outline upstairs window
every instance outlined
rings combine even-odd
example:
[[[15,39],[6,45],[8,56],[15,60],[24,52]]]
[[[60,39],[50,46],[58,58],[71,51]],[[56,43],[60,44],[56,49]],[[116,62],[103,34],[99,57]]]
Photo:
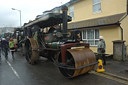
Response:
[[[101,0],[93,0],[93,12],[94,14],[97,13],[101,12]]]
[[[69,14],[72,18],[73,20],[74,16],[74,6],[70,6],[72,7],[69,7]]]
[[[86,29],[88,30],[83,30],[82,36],[82,40],[86,43],[89,43],[91,47],[92,46],[97,46],[98,45],[99,37],[99,29]]]

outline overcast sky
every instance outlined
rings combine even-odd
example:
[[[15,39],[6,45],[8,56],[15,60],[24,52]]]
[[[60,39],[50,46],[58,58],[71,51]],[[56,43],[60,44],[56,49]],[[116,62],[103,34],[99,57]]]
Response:
[[[0,27],[9,27],[20,26],[20,15],[18,11],[17,10],[13,10],[10,8],[14,8],[20,10],[21,10],[22,26],[25,22],[26,23],[30,20],[36,19],[35,18],[36,16],[42,14],[42,12],[47,11],[45,10],[50,10],[55,7],[59,6],[71,0],[1,0],[0,3]]]

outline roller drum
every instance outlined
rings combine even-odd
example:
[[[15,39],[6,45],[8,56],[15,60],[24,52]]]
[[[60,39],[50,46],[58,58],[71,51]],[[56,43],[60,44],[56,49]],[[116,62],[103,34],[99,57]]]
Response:
[[[94,69],[95,65],[96,64],[91,65],[89,64],[95,63],[96,62],[96,58],[94,53],[88,48],[80,48],[78,49],[67,49],[66,56],[66,61],[67,63],[66,64],[71,66],[72,67],[76,68],[75,70],[63,68],[59,67],[61,68],[59,68],[61,73],[65,76],[70,78],[83,74],[88,72]],[[84,67],[80,69],[77,69],[78,68],[86,65],[89,65],[89,66]],[[63,62],[61,60],[61,55],[59,58],[59,62]]]

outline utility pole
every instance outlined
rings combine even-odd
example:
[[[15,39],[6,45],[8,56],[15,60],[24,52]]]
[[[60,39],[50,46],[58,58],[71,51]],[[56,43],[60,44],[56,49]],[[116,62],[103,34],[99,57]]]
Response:
[[[21,21],[21,10],[20,10],[13,8],[12,9],[12,10],[16,10],[19,11],[20,17],[20,28],[22,24]]]

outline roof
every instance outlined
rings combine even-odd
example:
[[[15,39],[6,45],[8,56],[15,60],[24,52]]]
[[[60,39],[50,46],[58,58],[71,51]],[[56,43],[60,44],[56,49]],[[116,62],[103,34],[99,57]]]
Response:
[[[63,18],[61,13],[49,13],[45,15],[44,15],[40,18],[30,22],[24,25],[26,26],[23,27],[27,27],[37,25],[40,27],[45,28],[43,27],[47,27],[59,24],[63,22]],[[71,21],[72,20],[70,16],[67,17],[68,21]]]
[[[65,4],[63,5],[69,6],[73,4],[78,2],[79,1],[81,0],[71,0]]]
[[[122,14],[117,14],[109,16],[97,18],[93,19],[85,20],[77,22],[69,23],[68,26],[69,29],[81,28],[85,28],[96,27],[100,26],[113,25],[119,24],[119,20],[127,13],[120,13]]]

